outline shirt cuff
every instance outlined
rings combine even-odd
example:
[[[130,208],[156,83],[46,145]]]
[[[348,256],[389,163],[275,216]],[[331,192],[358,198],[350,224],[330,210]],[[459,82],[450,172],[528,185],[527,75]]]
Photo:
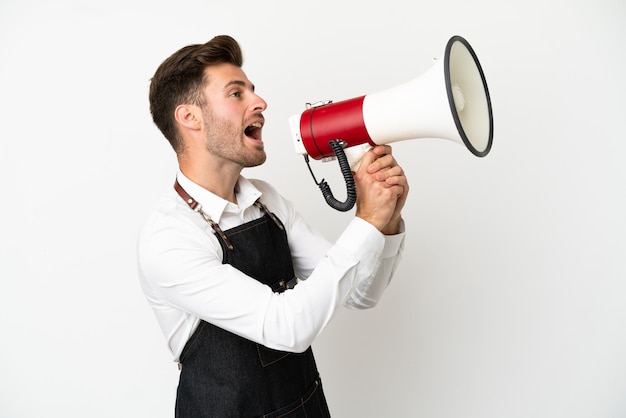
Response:
[[[385,247],[385,236],[372,225],[368,222],[358,217],[354,217],[336,242],[336,245],[340,247],[349,253],[354,255],[357,260],[361,260],[373,256],[377,258],[381,255]]]
[[[385,245],[381,257],[383,258],[387,258],[396,256],[400,250],[405,237],[405,224],[403,219],[401,219],[399,227],[399,233],[392,235],[384,235]]]

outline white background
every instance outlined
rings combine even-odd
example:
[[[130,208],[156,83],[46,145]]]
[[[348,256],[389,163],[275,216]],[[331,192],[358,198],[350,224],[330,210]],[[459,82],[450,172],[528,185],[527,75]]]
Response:
[[[3,195],[0,215],[0,417],[172,417],[178,372],[137,282],[134,244],[139,227],[159,195],[173,182],[176,165],[172,150],[151,122],[147,99],[148,82],[160,62],[180,47],[226,33],[240,40],[245,56],[244,69],[269,104],[264,138],[269,156],[266,165],[243,173],[271,181],[311,221],[333,240],[352,216],[327,207],[290,141],[287,119],[310,101],[347,99],[398,85],[425,73],[453,35],[462,35],[472,44],[486,73],[494,109],[495,137],[491,153],[481,160],[451,141],[427,139],[394,143],[395,152],[410,179],[411,192],[405,215],[408,232],[405,258],[381,305],[368,312],[341,311],[314,345],[331,409],[336,417],[616,418],[626,416],[626,98],[626,3],[620,0],[438,1],[197,1],[129,0],[87,1],[1,0],[0,5],[0,174]],[[340,197],[342,186],[335,163],[313,162]]]

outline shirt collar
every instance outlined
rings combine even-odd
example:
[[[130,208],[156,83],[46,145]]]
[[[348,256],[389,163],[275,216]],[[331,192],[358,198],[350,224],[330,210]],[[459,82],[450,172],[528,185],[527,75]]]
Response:
[[[201,186],[195,183],[184,175],[179,169],[177,173],[177,179],[182,188],[194,199],[201,205],[203,211],[210,216],[213,221],[219,223],[222,216],[225,211],[231,212],[237,210],[242,211],[250,207],[261,197],[262,193],[247,179],[240,175],[236,185],[235,193],[237,201],[237,205],[230,202],[210,192]]]

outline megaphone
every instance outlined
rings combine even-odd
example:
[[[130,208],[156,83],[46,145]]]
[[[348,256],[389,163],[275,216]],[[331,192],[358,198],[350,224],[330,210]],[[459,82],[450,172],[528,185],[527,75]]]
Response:
[[[289,124],[296,152],[303,155],[308,165],[310,157],[317,160],[338,159],[348,190],[348,195],[345,202],[337,202],[324,179],[318,183],[310,167],[311,173],[329,205],[337,210],[346,211],[352,208],[356,200],[351,169],[366,149],[372,146],[413,139],[436,138],[451,140],[464,145],[476,157],[484,157],[490,152],[493,139],[493,119],[491,102],[484,73],[476,55],[469,43],[462,36],[453,36],[447,43],[444,54],[426,73],[404,84],[379,92],[334,103],[330,101],[307,105],[307,109],[289,118]],[[347,151],[361,149],[357,154],[352,153],[352,161],[348,161],[343,148]]]

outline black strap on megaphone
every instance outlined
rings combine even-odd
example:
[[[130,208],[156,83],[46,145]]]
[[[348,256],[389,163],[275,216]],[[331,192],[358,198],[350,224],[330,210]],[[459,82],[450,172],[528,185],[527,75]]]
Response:
[[[341,202],[334,197],[330,187],[327,182],[323,179],[318,183],[309,163],[309,157],[305,154],[304,158],[315,183],[318,185],[327,204],[336,210],[344,212],[352,209],[356,201],[356,190],[354,180],[348,160],[343,149],[343,142],[339,140],[333,140],[328,142],[334,152],[345,181],[347,196],[345,201]]]

